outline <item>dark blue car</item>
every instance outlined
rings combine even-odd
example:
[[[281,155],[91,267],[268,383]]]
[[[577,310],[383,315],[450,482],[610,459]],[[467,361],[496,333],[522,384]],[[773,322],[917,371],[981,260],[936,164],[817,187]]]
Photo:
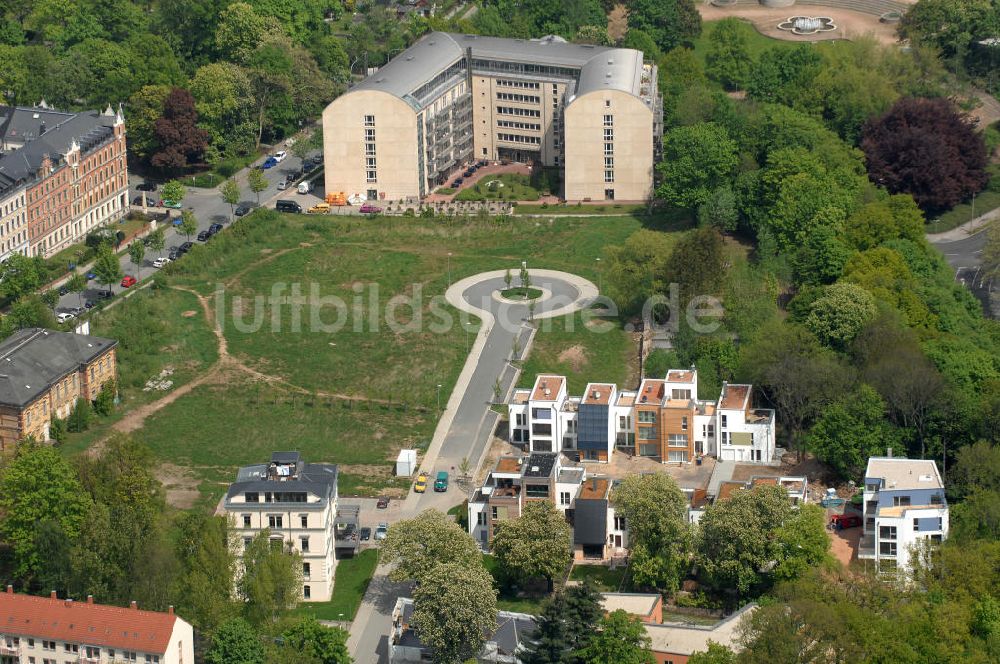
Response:
[[[273,157],[269,157],[264,161],[262,165],[262,169],[269,169],[277,166],[279,162]]]

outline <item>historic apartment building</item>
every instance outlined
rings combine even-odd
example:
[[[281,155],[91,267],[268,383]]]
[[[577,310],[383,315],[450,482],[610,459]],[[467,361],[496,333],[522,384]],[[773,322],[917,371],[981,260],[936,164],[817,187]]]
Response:
[[[338,528],[338,470],[336,465],[303,462],[298,452],[274,452],[269,463],[239,468],[236,481],[230,485],[222,506],[222,512],[230,518],[238,550],[242,551],[259,532],[267,530],[272,541],[300,554],[303,560],[303,576],[302,597],[305,601],[328,601],[332,593],[339,550],[350,556],[357,549],[356,514],[351,515],[351,528]],[[343,535],[338,542],[338,532]]]
[[[507,160],[562,169],[566,200],[645,200],[652,194],[654,156],[662,137],[662,108],[657,86],[657,67],[644,62],[642,51],[568,43],[559,37],[525,40],[438,32],[430,33],[334,101],[323,111],[325,190],[382,201],[423,197],[473,160]]]
[[[0,452],[11,450],[17,441],[31,436],[40,442],[49,440],[51,417],[66,418],[79,398],[93,401],[105,384],[116,378],[116,340],[36,328],[29,328],[18,331],[0,343]]]
[[[129,608],[95,604],[91,595],[84,602],[58,598],[54,590],[48,598],[15,593],[9,584],[5,592],[0,592],[0,662],[7,664],[114,664],[125,662],[132,664],[194,664],[193,630],[191,625],[175,615],[172,606],[165,612],[140,610],[134,601]]]
[[[760,463],[770,462],[775,457],[775,419],[773,410],[756,408],[752,404],[752,385],[723,383],[718,400],[698,400],[698,377],[695,368],[687,370],[671,369],[663,379],[644,379],[637,390],[622,390],[610,383],[589,383],[583,396],[568,396],[566,378],[558,375],[538,375],[533,388],[515,390],[508,406],[510,442],[532,451],[572,453],[582,461],[608,462],[615,449],[639,456],[655,458],[665,463],[687,463],[702,455],[714,455],[721,460]]]
[[[63,112],[50,109],[43,102],[37,107],[18,107],[0,106],[0,261],[15,252],[27,255],[47,257],[83,239],[90,230],[122,217],[128,212],[128,190],[124,120],[121,111],[115,112],[109,106],[105,111]]]

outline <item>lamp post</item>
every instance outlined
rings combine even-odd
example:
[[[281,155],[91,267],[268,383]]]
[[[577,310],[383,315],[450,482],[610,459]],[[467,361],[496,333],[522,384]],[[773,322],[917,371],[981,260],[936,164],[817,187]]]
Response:
[[[451,288],[451,278],[450,259],[452,255],[452,252],[447,252],[447,263],[448,283],[448,287]]]
[[[599,294],[603,290],[602,285],[601,257],[597,257],[596,259],[599,281]]]
[[[437,409],[440,414],[441,411],[441,392],[442,384],[437,384]]]

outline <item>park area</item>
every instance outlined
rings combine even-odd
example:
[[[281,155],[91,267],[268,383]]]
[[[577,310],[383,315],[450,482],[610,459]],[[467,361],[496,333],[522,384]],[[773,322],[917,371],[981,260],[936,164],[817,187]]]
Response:
[[[403,494],[409,483],[391,475],[400,448],[427,449],[438,420],[438,384],[445,401],[463,365],[478,321],[463,329],[456,309],[430,299],[442,295],[450,283],[483,271],[518,267],[523,259],[530,267],[564,270],[598,282],[604,246],[621,243],[638,228],[668,228],[662,219],[629,215],[489,220],[457,219],[317,219],[262,211],[245,218],[210,244],[196,246],[184,259],[162,271],[153,285],[93,320],[93,333],[119,339],[123,408],[91,431],[70,437],[64,448],[69,454],[82,451],[115,429],[132,433],[151,448],[165,470],[168,496],[177,507],[217,503],[239,466],[264,461],[273,450],[296,449],[309,461],[340,463],[340,495]],[[634,346],[621,321],[610,321],[599,334],[578,315],[571,322],[560,320],[541,326],[524,375],[548,369],[566,372],[575,388],[591,380],[625,380]],[[335,306],[313,306],[309,297],[314,288],[321,298],[339,297],[349,310],[340,329],[324,328],[339,317]],[[390,328],[386,321],[387,304],[403,295],[417,303],[394,308],[399,324],[414,323],[411,329]],[[443,330],[431,330],[447,316],[455,322]]]

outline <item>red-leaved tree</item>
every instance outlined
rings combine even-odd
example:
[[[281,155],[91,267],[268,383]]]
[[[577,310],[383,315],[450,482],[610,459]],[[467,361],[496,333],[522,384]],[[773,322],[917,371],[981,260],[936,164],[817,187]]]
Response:
[[[207,146],[209,133],[197,126],[198,115],[194,105],[194,98],[188,90],[181,88],[174,88],[164,101],[162,116],[155,122],[154,131],[158,146],[151,158],[151,163],[154,167],[173,172],[184,169],[190,164],[201,158]]]
[[[861,147],[866,156],[869,178],[894,193],[910,193],[922,209],[928,212],[947,210],[982,189],[988,181],[986,148],[983,139],[966,117],[961,114],[948,99],[904,98],[896,102],[888,112],[867,122],[862,131]]]

